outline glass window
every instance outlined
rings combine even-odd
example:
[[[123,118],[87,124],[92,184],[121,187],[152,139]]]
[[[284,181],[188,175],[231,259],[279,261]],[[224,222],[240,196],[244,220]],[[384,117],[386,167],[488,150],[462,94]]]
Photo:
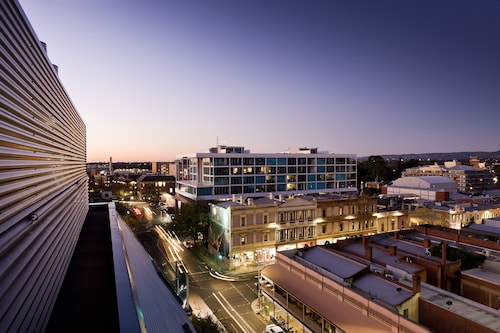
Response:
[[[255,164],[258,165],[265,165],[265,158],[262,158],[258,157],[256,158],[255,159]]]
[[[254,159],[252,158],[243,158],[243,163],[244,165],[253,166],[254,164]]]
[[[237,194],[242,193],[242,187],[240,186],[231,186],[231,194]]]
[[[264,176],[256,176],[255,178],[255,182],[258,184],[265,183],[266,179],[266,177]]]
[[[266,165],[276,165],[276,158],[267,158],[266,161]]]
[[[242,178],[240,177],[231,177],[231,184],[242,184]]]
[[[255,191],[255,187],[252,185],[246,185],[248,186],[244,186],[244,193],[254,193]]]
[[[214,158],[214,165],[219,166],[224,165],[228,165],[227,160],[226,158]]]
[[[280,165],[286,165],[286,158],[278,158],[277,162],[279,166]]]

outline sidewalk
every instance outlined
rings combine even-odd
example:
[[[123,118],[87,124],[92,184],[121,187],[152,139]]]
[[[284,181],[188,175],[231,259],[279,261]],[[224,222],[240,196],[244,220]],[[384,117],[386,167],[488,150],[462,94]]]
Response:
[[[196,247],[191,248],[194,254],[209,267],[214,270],[228,276],[253,275],[257,275],[259,268],[257,265],[247,266],[243,265],[237,268],[233,269],[229,269],[223,265],[219,259],[215,258],[209,254],[207,249],[201,245],[197,245]]]

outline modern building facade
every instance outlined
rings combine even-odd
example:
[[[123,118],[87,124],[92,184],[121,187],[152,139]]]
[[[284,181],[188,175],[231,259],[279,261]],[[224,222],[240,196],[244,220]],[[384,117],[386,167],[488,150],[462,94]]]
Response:
[[[234,195],[242,195],[246,197],[266,197],[271,193],[277,196],[288,196],[296,194],[333,193],[357,193],[357,160],[355,154],[332,154],[325,152],[320,152],[315,148],[306,148],[294,149],[281,153],[251,153],[240,146],[227,146],[219,145],[204,153],[199,153],[179,158],[176,162],[177,181],[176,192],[181,195],[194,200],[212,200],[229,199]]]
[[[0,332],[36,332],[43,331],[48,322],[88,210],[88,190],[86,170],[86,127],[59,79],[56,68],[49,60],[44,44],[40,42],[18,2],[8,0],[0,2],[0,27],[2,39],[0,56],[1,62],[0,68],[2,80],[0,106],[0,130],[2,138],[0,146]]]

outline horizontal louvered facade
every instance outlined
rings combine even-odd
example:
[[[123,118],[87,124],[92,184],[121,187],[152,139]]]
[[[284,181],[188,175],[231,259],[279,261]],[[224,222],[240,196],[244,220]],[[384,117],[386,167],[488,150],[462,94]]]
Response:
[[[1,75],[0,120],[0,332],[43,332],[48,322],[88,210],[88,198],[86,168],[86,144],[85,125],[59,79],[55,68],[48,58],[44,45],[39,41],[18,2],[13,0],[1,0],[0,5],[0,69]]]

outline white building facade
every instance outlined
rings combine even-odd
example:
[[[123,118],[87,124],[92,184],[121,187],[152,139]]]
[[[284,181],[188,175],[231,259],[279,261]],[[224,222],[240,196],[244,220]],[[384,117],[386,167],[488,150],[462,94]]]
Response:
[[[248,197],[266,197],[270,194],[281,196],[287,196],[297,194],[335,193],[343,194],[357,193],[357,159],[355,154],[333,154],[326,152],[320,152],[315,148],[301,148],[279,153],[252,153],[239,146],[224,146],[220,145],[205,152],[182,157],[176,161],[176,193],[194,200],[208,200],[231,199],[234,195]]]

